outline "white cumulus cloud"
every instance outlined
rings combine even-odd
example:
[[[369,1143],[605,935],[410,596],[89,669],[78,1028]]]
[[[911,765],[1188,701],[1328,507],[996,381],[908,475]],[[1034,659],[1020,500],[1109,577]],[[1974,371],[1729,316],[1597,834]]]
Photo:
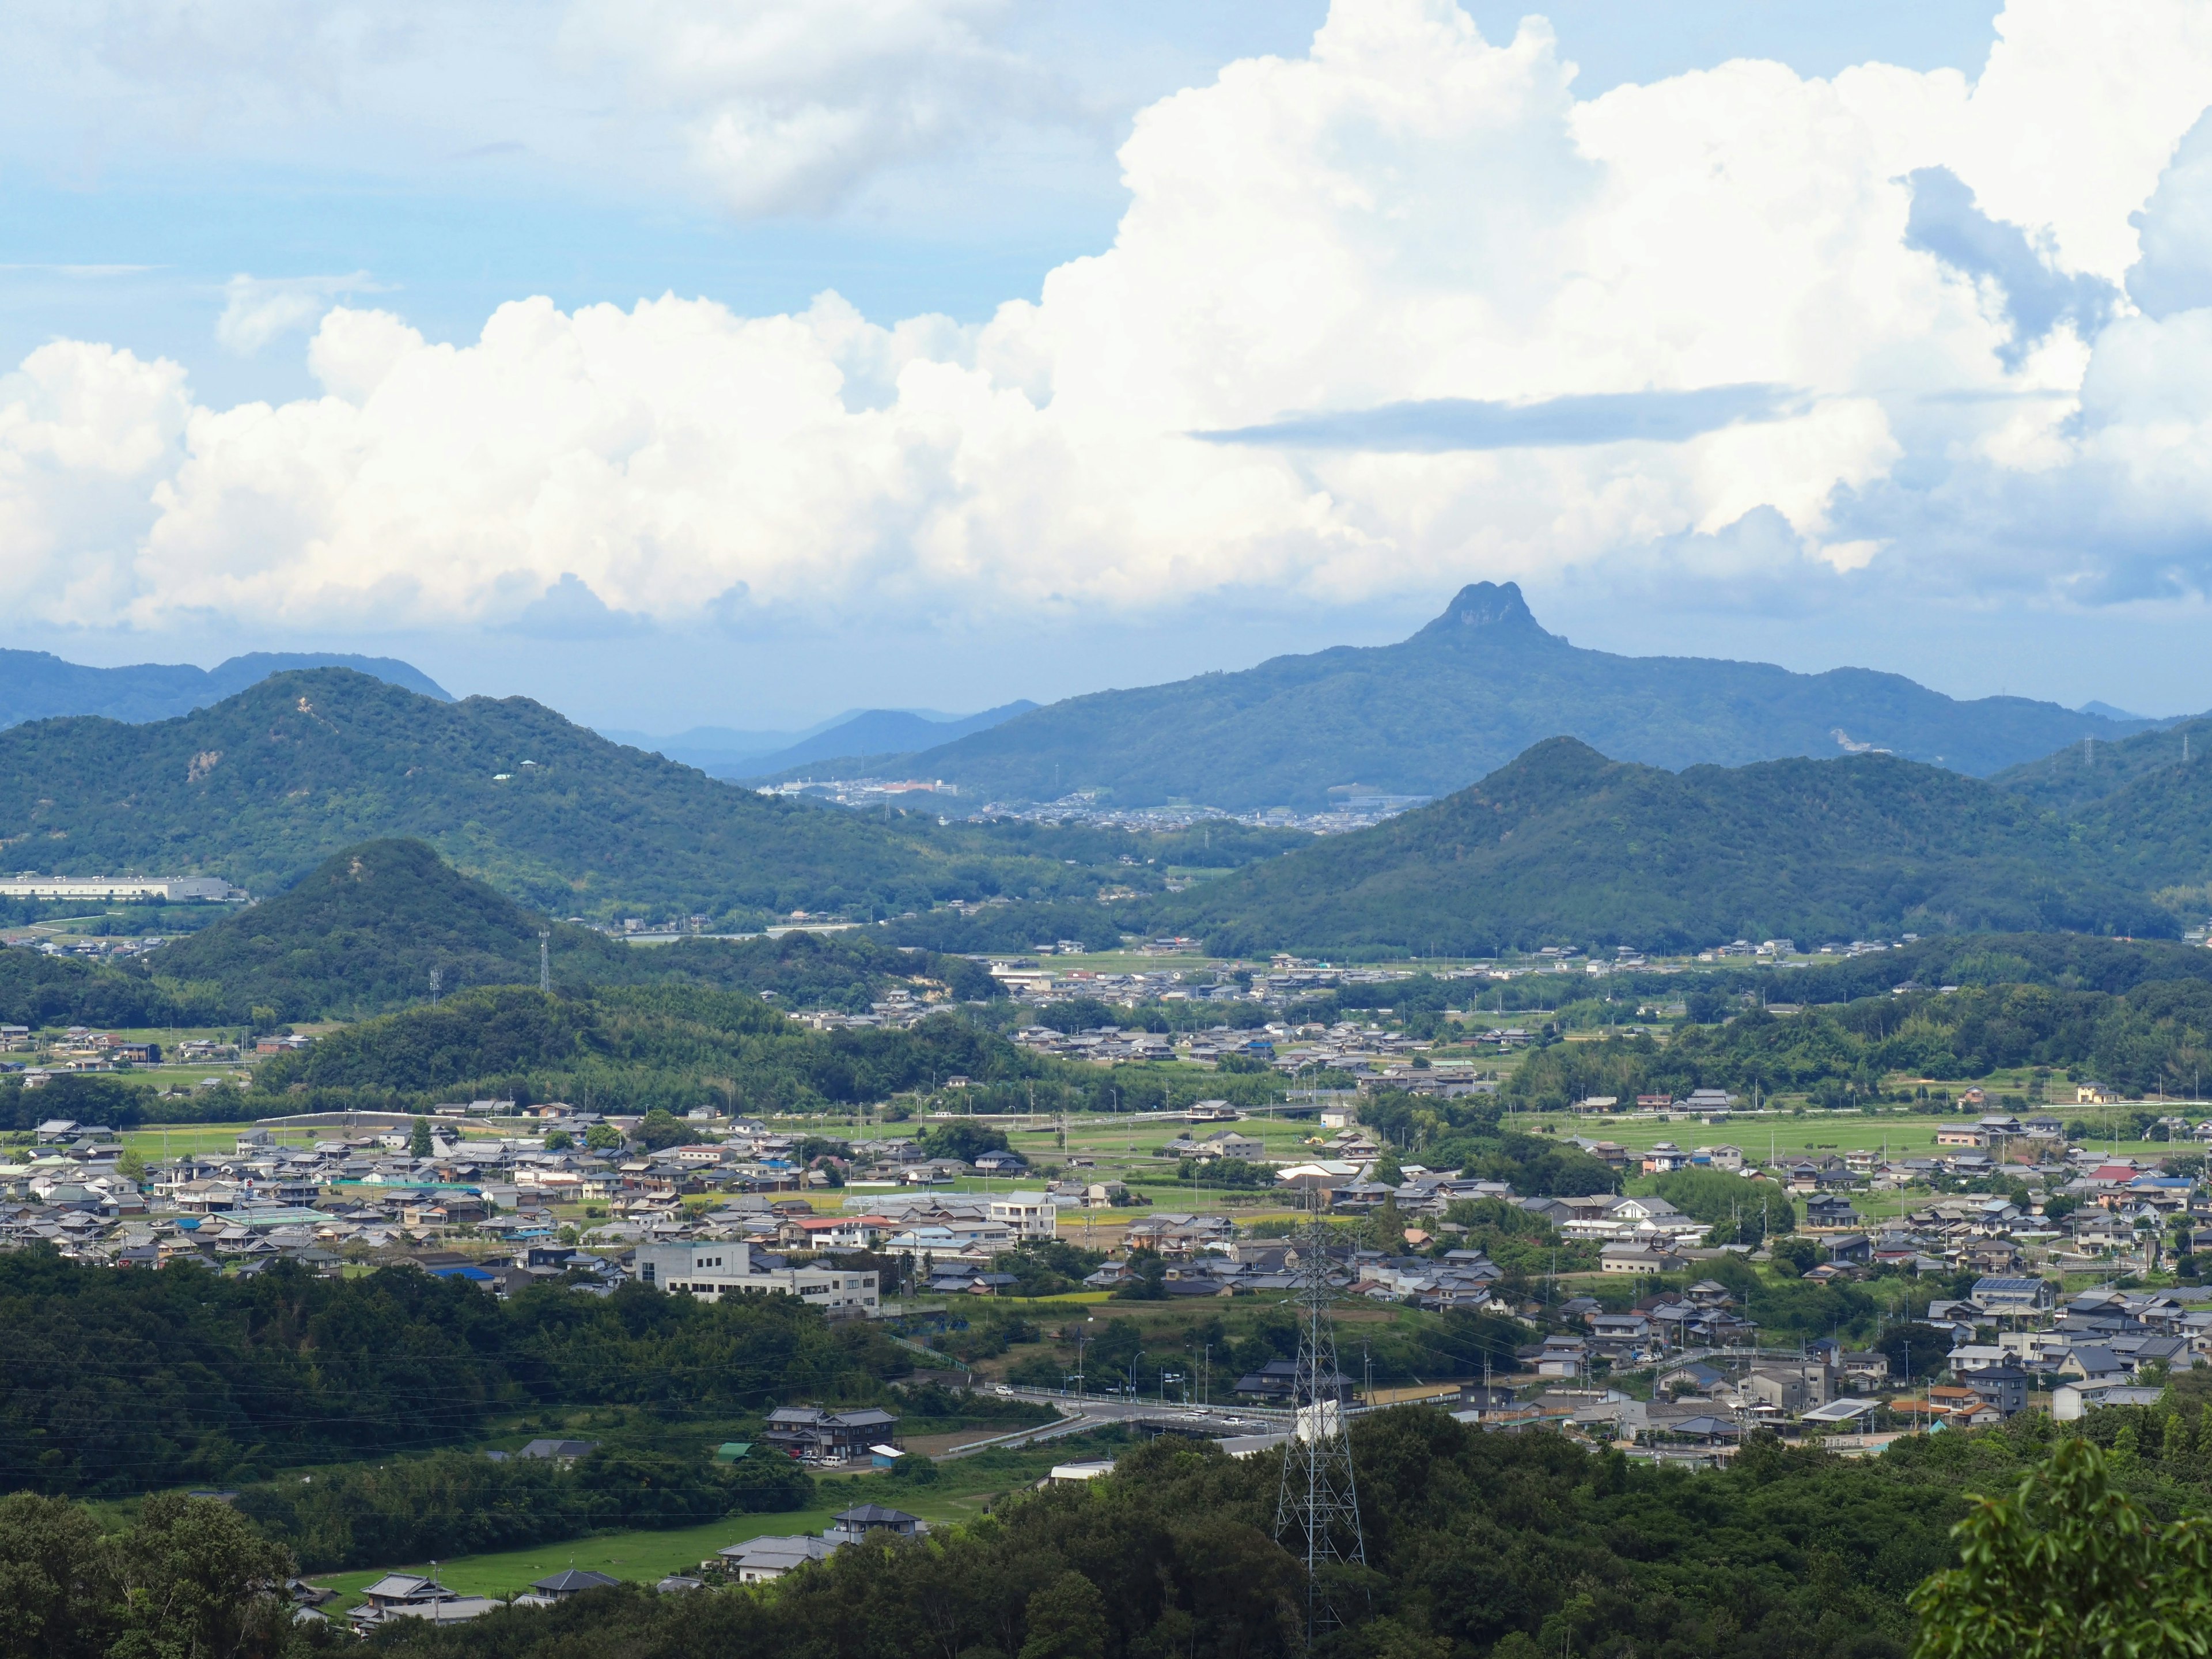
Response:
[[[878,170],[954,144],[1005,123],[1073,117],[1071,95],[1041,69],[992,40],[993,28],[1011,8],[1006,0],[575,0],[562,35],[572,59],[625,64],[638,107],[678,113],[694,163],[727,205],[743,214],[826,211]]]
[[[313,276],[287,278],[258,278],[245,274],[235,275],[225,285],[226,307],[216,324],[216,337],[224,347],[242,356],[252,356],[283,335],[305,328],[322,317],[337,296],[377,290],[378,286],[365,270],[344,276]]]
[[[1121,155],[1129,202],[1115,241],[975,327],[926,316],[884,325],[830,294],[801,313],[755,318],[681,297],[564,312],[540,298],[501,306],[472,343],[431,342],[398,317],[293,290],[240,301],[241,343],[319,315],[307,358],[324,394],[277,406],[190,407],[174,372],[94,346],[53,347],[0,428],[0,501],[33,548],[98,544],[100,584],[27,580],[18,600],[56,621],[117,605],[147,626],[237,613],[298,624],[627,628],[768,606],[960,611],[1148,608],[1241,589],[1343,600],[1573,570],[1780,592],[1844,580],[2107,599],[2203,592],[2212,579],[2203,530],[2212,500],[2212,312],[2193,308],[2212,171],[2181,146],[2212,90],[2212,40],[2192,7],[2138,0],[2095,9],[2017,0],[1981,79],[1867,64],[1824,80],[1746,60],[1583,100],[1541,21],[1489,43],[1450,0],[1340,0],[1305,58],[1250,59],[1142,112]],[[842,44],[778,1],[657,0],[586,21],[688,110],[699,155],[742,205],[789,204],[847,187],[865,154],[945,139],[952,90],[1022,82],[988,44],[982,0],[846,0]],[[74,528],[85,479],[139,514]],[[76,382],[146,384],[131,422]],[[921,61],[903,115],[875,94]],[[83,420],[82,465],[59,434]]]

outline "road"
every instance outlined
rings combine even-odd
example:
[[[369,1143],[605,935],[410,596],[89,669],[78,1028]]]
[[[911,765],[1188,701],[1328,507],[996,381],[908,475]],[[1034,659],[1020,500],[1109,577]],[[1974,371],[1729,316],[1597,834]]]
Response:
[[[1048,1404],[1062,1413],[1060,1421],[971,1443],[939,1455],[936,1462],[953,1461],[988,1449],[1031,1447],[1105,1426],[1150,1420],[1185,1423],[1200,1419],[1221,1438],[1282,1432],[1290,1413],[1242,1407],[1231,1410],[1103,1396],[1069,1397],[1052,1391],[1016,1389],[1006,1391],[1013,1397]]]

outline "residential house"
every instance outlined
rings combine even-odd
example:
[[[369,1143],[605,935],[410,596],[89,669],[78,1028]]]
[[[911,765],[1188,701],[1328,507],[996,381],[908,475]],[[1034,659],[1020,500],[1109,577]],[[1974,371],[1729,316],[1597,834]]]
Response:
[[[504,1607],[503,1602],[488,1598],[464,1596],[446,1588],[434,1578],[402,1573],[387,1574],[362,1590],[364,1601],[349,1614],[349,1622],[357,1632],[364,1633],[399,1617],[439,1623],[464,1623]]]
[[[1984,1315],[2037,1317],[2050,1311],[2055,1302],[2055,1293],[2050,1281],[2039,1278],[2001,1277],[1991,1276],[1978,1279],[1968,1297]]]
[[[599,1443],[583,1440],[558,1438],[541,1438],[530,1441],[514,1455],[519,1457],[554,1462],[562,1468],[568,1468],[595,1449]]]
[[[1040,1191],[1018,1191],[1003,1197],[991,1197],[988,1205],[988,1218],[1008,1228],[1017,1242],[1050,1241],[1057,1236],[1057,1206],[1049,1194]]]
[[[895,1509],[868,1503],[836,1515],[824,1534],[825,1540],[835,1545],[862,1542],[872,1532],[884,1531],[901,1538],[914,1538],[927,1532],[927,1524],[919,1517]]]
[[[570,1568],[533,1582],[530,1591],[516,1598],[516,1605],[548,1606],[561,1602],[589,1590],[615,1586],[623,1582],[616,1577],[593,1571]]]
[[[798,1461],[812,1463],[846,1463],[867,1455],[874,1444],[896,1445],[897,1418],[877,1407],[833,1413],[818,1407],[781,1407],[769,1414],[763,1437],[764,1443]]]
[[[1789,1415],[1796,1415],[1811,1407],[1825,1405],[1836,1396],[1837,1369],[1816,1361],[1771,1362],[1756,1365],[1745,1380],[1743,1393],[1749,1401]]]
[[[808,1534],[787,1536],[763,1536],[723,1548],[716,1553],[741,1584],[773,1582],[806,1563],[827,1559],[837,1546],[824,1537]]]

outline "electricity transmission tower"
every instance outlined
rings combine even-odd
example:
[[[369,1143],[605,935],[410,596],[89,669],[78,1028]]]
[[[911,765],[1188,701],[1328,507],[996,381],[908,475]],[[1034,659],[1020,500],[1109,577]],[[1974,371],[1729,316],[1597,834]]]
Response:
[[[550,994],[550,967],[549,949],[550,930],[540,930],[538,936],[540,949],[540,985],[541,994]]]
[[[1346,1563],[1365,1565],[1346,1413],[1348,1382],[1339,1370],[1332,1315],[1326,1230],[1316,1218],[1304,1231],[1297,1302],[1304,1320],[1292,1393],[1293,1431],[1286,1445],[1274,1528],[1276,1540],[1304,1561],[1306,1582],[1305,1644],[1310,1650],[1317,1636],[1343,1622],[1320,1580],[1324,1568]]]

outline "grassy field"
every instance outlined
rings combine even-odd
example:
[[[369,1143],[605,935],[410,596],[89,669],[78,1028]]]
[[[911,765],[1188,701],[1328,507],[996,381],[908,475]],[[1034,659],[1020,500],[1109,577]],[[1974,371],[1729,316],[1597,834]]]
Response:
[[[941,1480],[931,1487],[893,1486],[870,1475],[823,1478],[817,1505],[802,1511],[735,1516],[706,1525],[680,1529],[613,1533],[436,1563],[440,1582],[462,1594],[503,1597],[526,1590],[536,1579],[573,1567],[645,1583],[693,1570],[720,1549],[759,1536],[821,1534],[842,1510],[872,1500],[908,1511],[938,1527],[977,1518],[1009,1491],[1036,1482],[1057,1462],[1080,1455],[1111,1455],[1111,1449],[1085,1436],[1048,1448],[1017,1452],[989,1451],[940,1464]],[[389,1571],[428,1572],[432,1563],[422,1561],[334,1573],[310,1574],[312,1582],[341,1590],[343,1607],[357,1604],[362,1589]]]
[[[503,1598],[526,1590],[535,1580],[571,1567],[651,1583],[669,1574],[691,1571],[721,1548],[759,1536],[820,1533],[830,1524],[834,1510],[820,1509],[791,1513],[736,1516],[704,1526],[679,1529],[609,1534],[434,1564],[440,1581],[460,1594]],[[310,1575],[316,1583],[341,1590],[347,1607],[358,1603],[361,1590],[389,1571],[429,1572],[433,1564],[425,1561],[337,1573]]]

